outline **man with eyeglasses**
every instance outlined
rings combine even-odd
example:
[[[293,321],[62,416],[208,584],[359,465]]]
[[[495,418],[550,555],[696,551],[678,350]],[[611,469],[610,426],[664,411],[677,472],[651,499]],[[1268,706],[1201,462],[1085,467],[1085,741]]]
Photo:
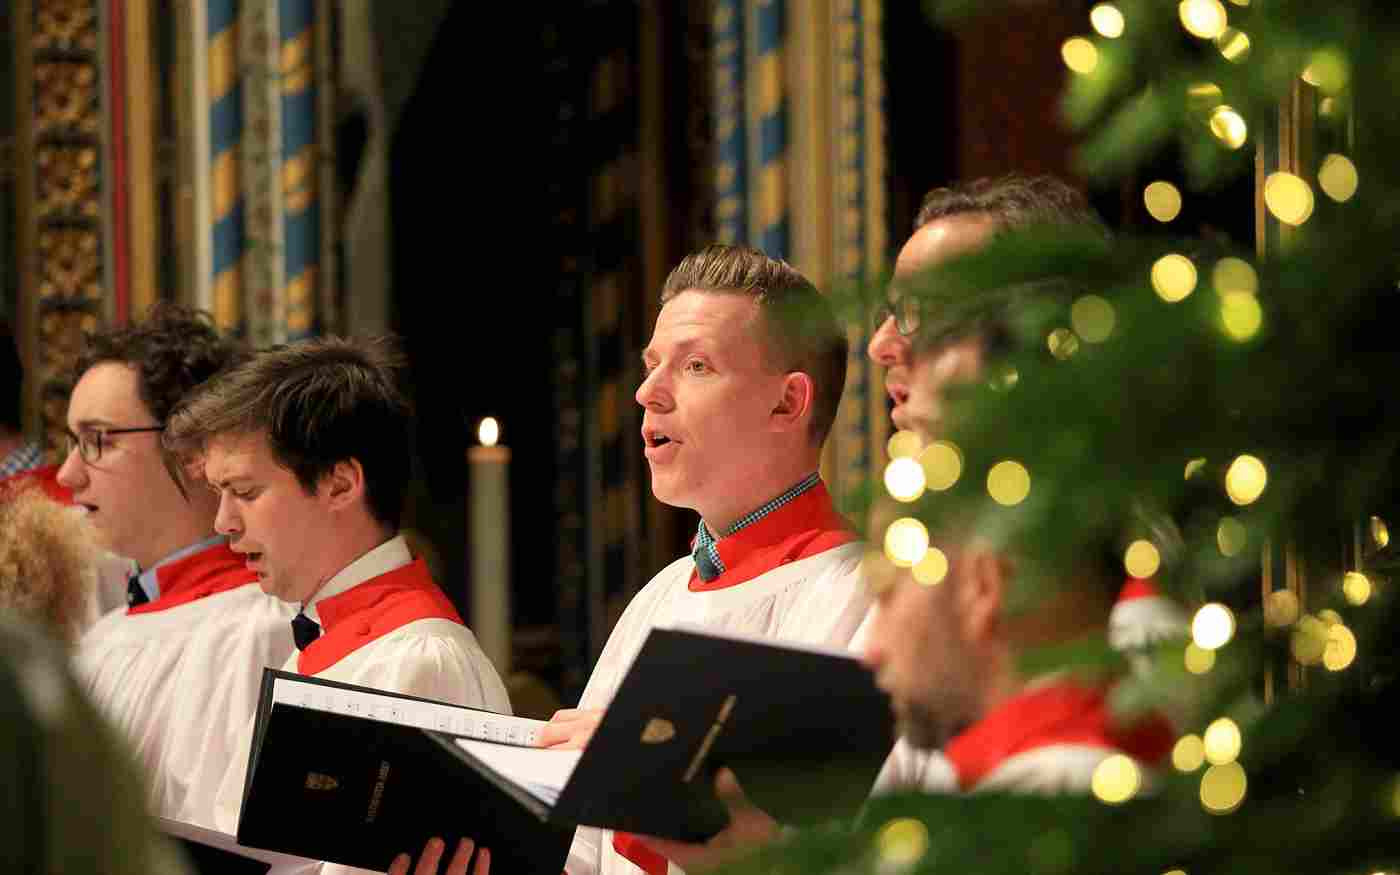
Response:
[[[200,482],[191,482],[162,449],[161,434],[168,413],[184,395],[240,358],[239,347],[218,333],[206,316],[182,307],[160,303],[140,325],[92,334],[78,363],[67,415],[68,451],[57,477],[87,514],[108,549],[134,561],[136,569],[127,582],[127,604],[102,616],[80,639],[74,661],[87,693],[126,735],[148,770],[153,810],[167,815],[180,809],[195,789],[188,779],[203,756],[230,756],[239,731],[254,710],[263,666],[280,666],[293,649],[289,608],[261,591],[254,575],[213,528],[218,499]]]

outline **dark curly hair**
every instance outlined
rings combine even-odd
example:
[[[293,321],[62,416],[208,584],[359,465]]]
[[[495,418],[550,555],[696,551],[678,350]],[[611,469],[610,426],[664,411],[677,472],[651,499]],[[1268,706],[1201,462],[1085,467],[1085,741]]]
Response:
[[[139,396],[156,421],[164,425],[171,411],[182,397],[209,378],[241,361],[246,355],[240,343],[218,332],[210,314],[168,302],[158,302],[149,309],[141,322],[130,326],[89,334],[84,350],[78,359],[72,375],[74,384],[92,367],[107,361],[129,364],[137,370]]]

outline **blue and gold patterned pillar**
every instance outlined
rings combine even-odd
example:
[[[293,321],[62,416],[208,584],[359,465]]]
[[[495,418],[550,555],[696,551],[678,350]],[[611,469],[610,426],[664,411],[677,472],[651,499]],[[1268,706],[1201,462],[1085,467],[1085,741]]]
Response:
[[[318,195],[318,144],[315,0],[279,0],[280,48],[281,138],[285,296],[284,329],[287,340],[309,337],[317,329],[317,284],[321,239],[321,216]]]
[[[747,43],[753,53],[747,59],[752,100],[749,118],[752,156],[750,165],[754,170],[753,196],[750,206],[750,236],[753,244],[774,258],[790,257],[788,165],[788,118],[785,14],[786,0],[758,0],[749,5],[749,18],[755,38]]]
[[[205,47],[208,152],[207,171],[211,213],[208,235],[210,291],[208,299],[198,302],[211,309],[219,326],[229,330],[241,328],[244,313],[242,272],[245,236],[240,146],[243,134],[244,107],[239,58],[239,21],[237,0],[204,0],[206,30]]]
[[[748,155],[744,92],[744,0],[714,0],[712,27],[713,72],[712,77],[715,166],[716,225],[719,243],[735,244],[748,241]]]

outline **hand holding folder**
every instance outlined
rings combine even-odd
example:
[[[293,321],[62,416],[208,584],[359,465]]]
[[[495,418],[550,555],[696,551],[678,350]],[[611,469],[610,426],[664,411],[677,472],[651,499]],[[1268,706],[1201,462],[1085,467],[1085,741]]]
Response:
[[[241,844],[383,870],[403,851],[420,848],[435,835],[451,844],[468,835],[489,851],[500,872],[559,872],[576,826],[590,826],[687,842],[705,842],[729,825],[732,810],[715,790],[714,777],[722,767],[734,770],[755,808],[791,825],[849,814],[862,804],[894,740],[889,704],[864,666],[844,652],[681,629],[653,629],[583,751],[535,748],[546,724],[269,671],[265,681],[238,835]]]

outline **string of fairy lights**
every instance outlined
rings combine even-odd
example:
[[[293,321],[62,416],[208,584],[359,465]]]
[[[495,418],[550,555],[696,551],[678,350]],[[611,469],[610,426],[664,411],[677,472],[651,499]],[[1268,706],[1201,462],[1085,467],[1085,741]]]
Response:
[[[1152,263],[1147,280],[1155,295],[1169,306],[1184,301],[1199,289],[1204,274],[1216,299],[1219,332],[1232,343],[1247,344],[1257,339],[1266,319],[1257,269],[1246,259],[1230,255],[1200,264],[1182,252],[1165,252]],[[1247,797],[1248,777],[1238,760],[1245,741],[1244,729],[1230,716],[1217,716],[1200,732],[1180,735],[1171,752],[1171,766],[1182,774],[1199,774],[1199,804],[1210,814],[1226,815],[1240,809]],[[1356,662],[1357,638],[1338,613],[1328,608],[1305,614],[1295,591],[1284,589],[1271,592],[1261,605],[1265,627],[1288,633],[1290,654],[1298,664],[1340,673]],[[887,494],[901,505],[917,501],[927,493],[948,491],[966,475],[964,453],[948,439],[925,442],[915,431],[899,431],[889,439],[883,481]],[[948,557],[932,541],[923,523],[910,515],[889,522],[882,537],[882,550],[872,552],[889,574],[908,573],[920,585],[937,586],[949,573]],[[1230,23],[1231,10],[1220,0],[1180,0],[1177,9],[1180,25],[1192,37],[1212,43],[1228,64],[1246,64],[1254,47],[1247,31]],[[1217,82],[1201,81],[1185,85],[1184,104],[1221,148],[1236,152],[1250,140],[1250,125]],[[1186,671],[1199,677],[1213,671],[1219,653],[1234,640],[1238,624],[1232,609],[1213,600],[1197,607],[1181,652]],[[1085,344],[1105,343],[1114,335],[1118,317],[1110,300],[1088,294],[1072,304],[1069,325],[1052,328],[1045,340],[1054,359],[1069,359]],[[1107,1],[1093,6],[1088,17],[1095,36],[1074,36],[1061,44],[1062,61],[1075,76],[1092,77],[1101,72],[1106,55],[1099,40],[1118,40],[1134,25],[1119,6]],[[876,832],[871,853],[892,871],[915,865],[929,852],[929,832],[918,818],[895,818]],[[1317,205],[1313,185],[1296,174],[1277,170],[1263,180],[1265,209],[1278,221],[1295,228],[1309,221]],[[1308,54],[1298,76],[1320,92],[1319,114],[1333,115],[1351,77],[1346,55],[1326,46]],[[1133,758],[1117,754],[1104,759],[1092,776],[1091,793],[1104,804],[1117,805],[1137,797],[1150,783]],[[1269,485],[1269,468],[1259,456],[1241,452],[1225,466],[1223,493],[1235,507],[1246,509],[1264,497]],[[1018,460],[1003,459],[988,466],[985,491],[998,505],[1009,508],[1024,502],[1032,490],[1032,473]],[[1359,170],[1349,156],[1333,151],[1317,161],[1316,185],[1328,199],[1340,204],[1352,199],[1359,189]],[[1185,200],[1181,190],[1168,180],[1153,180],[1143,189],[1144,206],[1153,220],[1168,225],[1181,215]],[[1124,571],[1132,578],[1151,579],[1161,570],[1162,550],[1150,538],[1137,538],[1123,552]],[[1250,529],[1240,517],[1224,514],[1215,526],[1215,546],[1224,558],[1240,557],[1251,545]],[[1348,606],[1361,607],[1374,596],[1376,583],[1359,568],[1343,575],[1338,590]],[[1388,524],[1373,515],[1366,531],[1375,549],[1389,545]],[[1184,478],[1206,477],[1208,459],[1194,458],[1185,463]],[[1249,0],[1229,0],[1232,7],[1249,7]],[[1393,806],[1400,815],[1400,787]],[[1014,385],[1014,371],[1002,385]],[[1181,869],[1164,875],[1187,875]]]

